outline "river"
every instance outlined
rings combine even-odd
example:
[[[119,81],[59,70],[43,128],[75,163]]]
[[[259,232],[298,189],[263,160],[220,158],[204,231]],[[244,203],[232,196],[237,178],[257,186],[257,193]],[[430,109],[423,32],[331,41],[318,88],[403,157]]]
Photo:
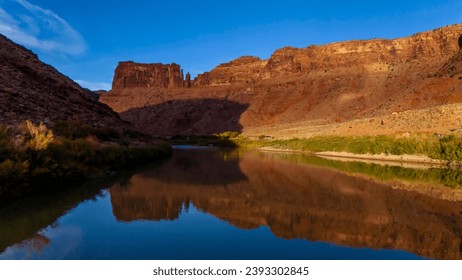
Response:
[[[0,206],[0,259],[292,259],[462,259],[462,208],[459,171],[428,169],[413,169],[361,163],[346,163],[292,154],[190,147],[184,146],[175,148],[171,159],[124,174],[114,178],[95,180],[76,188],[67,188],[44,195],[22,199]]]

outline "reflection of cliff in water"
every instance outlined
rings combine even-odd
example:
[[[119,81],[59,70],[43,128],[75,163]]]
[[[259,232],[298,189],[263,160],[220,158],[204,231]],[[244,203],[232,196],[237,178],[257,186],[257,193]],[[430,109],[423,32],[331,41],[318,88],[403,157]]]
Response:
[[[128,185],[123,187],[113,187],[110,191],[114,214],[118,220],[127,221],[139,219],[154,220],[166,219],[171,220],[178,218],[184,203],[186,209],[189,204],[189,193],[182,191],[173,195],[168,195],[175,188],[187,189],[191,185],[199,186],[206,191],[220,190],[228,185],[241,181],[247,181],[246,176],[240,171],[238,155],[231,151],[205,149],[201,150],[193,149],[180,149],[175,151],[170,161],[160,166],[132,177]]]
[[[302,238],[314,241],[325,241],[348,246],[377,248],[400,249],[428,257],[442,259],[462,259],[461,247],[462,227],[462,203],[440,200],[412,192],[396,190],[384,185],[323,168],[297,164],[260,154],[244,153],[238,162],[237,157],[226,158],[226,154],[221,152],[196,161],[194,153],[183,151],[175,151],[173,161],[151,172],[135,175],[126,187],[113,186],[110,190],[114,214],[118,219],[127,221],[141,219],[157,220],[164,219],[176,219],[180,214],[182,208],[192,203],[200,209],[241,228],[254,228],[262,225],[267,226],[278,236],[284,238]],[[195,162],[192,166],[185,168],[185,162]],[[180,169],[179,174],[171,169]],[[212,173],[214,178],[208,178]]]

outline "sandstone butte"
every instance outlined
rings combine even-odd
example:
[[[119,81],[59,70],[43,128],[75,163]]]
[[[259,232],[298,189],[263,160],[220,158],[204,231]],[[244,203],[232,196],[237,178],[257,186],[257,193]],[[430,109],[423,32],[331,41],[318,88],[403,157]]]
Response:
[[[0,125],[17,125],[27,119],[37,122],[53,123],[58,120],[78,120],[96,127],[105,127],[125,128],[129,125],[119,117],[112,109],[92,98],[90,91],[82,88],[73,81],[50,66],[41,62],[35,54],[23,47],[16,44],[0,34]]]
[[[391,134],[412,132],[433,133],[458,132],[462,126],[462,24],[456,24],[402,38],[390,40],[380,39],[340,42],[304,48],[287,47],[277,50],[266,61],[248,55],[218,66],[212,70],[199,75],[193,80],[176,64],[146,64],[121,61],[115,71],[112,90],[102,95],[100,99],[137,128],[154,136],[193,135],[203,135],[227,131],[239,131],[248,136],[267,135],[284,138],[320,135],[336,135]]]

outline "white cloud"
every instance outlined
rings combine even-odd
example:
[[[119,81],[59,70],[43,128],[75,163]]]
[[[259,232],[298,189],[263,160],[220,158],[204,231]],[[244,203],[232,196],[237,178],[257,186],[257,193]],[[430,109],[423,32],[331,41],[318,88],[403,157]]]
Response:
[[[94,82],[82,80],[75,80],[76,83],[81,84],[79,85],[83,87],[92,90],[110,90],[112,87],[112,85],[108,83],[100,82]]]
[[[9,3],[4,8],[0,7],[0,32],[14,41],[25,46],[42,51],[53,53],[59,53],[69,55],[76,55],[85,53],[86,49],[86,44],[82,36],[63,19],[53,12],[32,4],[24,0],[7,0],[5,1],[0,1],[0,5],[7,2]]]

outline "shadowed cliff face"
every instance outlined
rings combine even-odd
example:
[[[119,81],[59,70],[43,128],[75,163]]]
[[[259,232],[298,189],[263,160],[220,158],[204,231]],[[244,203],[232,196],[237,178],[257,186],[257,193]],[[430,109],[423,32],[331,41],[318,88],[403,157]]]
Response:
[[[121,113],[122,118],[131,122],[134,127],[155,136],[194,135],[210,135],[230,131],[242,131],[242,126],[239,121],[242,113],[247,109],[248,105],[222,99],[194,99],[190,100],[171,100],[167,102],[141,108],[137,108]]]
[[[312,46],[305,48],[296,48],[288,47],[277,50],[267,60],[246,56],[220,65],[208,72],[199,75],[192,83],[192,87],[181,87],[172,89],[154,88],[141,83],[132,88],[123,88],[117,87],[102,96],[101,100],[119,112],[142,107],[152,111],[158,109],[157,105],[172,100],[217,99],[227,99],[228,101],[248,105],[239,119],[243,132],[253,133],[257,128],[271,126],[276,130],[284,126],[298,127],[301,121],[304,125],[331,124],[361,118],[373,118],[407,110],[426,108],[445,104],[462,102],[461,62],[459,53],[462,30],[462,24],[457,24],[403,38],[391,40],[378,39],[363,41],[339,42],[321,46]],[[159,123],[150,124],[146,122],[142,129],[155,132]],[[206,115],[212,108],[202,107],[197,109]],[[185,113],[186,108],[177,108],[180,115]],[[121,79],[120,74],[116,72],[117,81]],[[173,122],[171,130],[177,129]],[[173,134],[169,131],[164,131],[166,135]],[[414,123],[408,127],[411,132]],[[271,130],[264,132],[271,134]],[[205,130],[200,134],[206,134]]]
[[[124,121],[106,105],[98,102],[90,97],[90,93],[52,67],[41,62],[34,53],[0,35],[0,124],[6,124],[17,125],[27,119],[37,122],[42,121],[70,120],[68,119],[78,120],[94,126],[106,126],[127,128],[128,124]]]
[[[461,203],[435,199],[424,195],[393,189],[385,184],[375,183],[367,179],[347,175],[333,170],[288,162],[267,154],[210,152],[203,155],[199,152],[175,150],[172,161],[158,169],[133,176],[126,186],[115,186],[110,189],[113,212],[117,219],[126,221],[142,219],[152,220],[175,219],[192,203],[199,209],[241,228],[248,229],[267,225],[276,236],[290,239],[299,238],[315,241],[324,241],[354,247],[401,249],[423,256],[440,259],[461,259],[462,216],[462,207]],[[178,174],[171,171],[178,169]]]

